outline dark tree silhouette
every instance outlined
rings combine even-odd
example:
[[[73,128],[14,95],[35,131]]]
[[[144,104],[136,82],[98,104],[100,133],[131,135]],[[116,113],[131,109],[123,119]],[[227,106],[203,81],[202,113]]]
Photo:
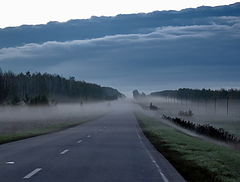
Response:
[[[195,89],[181,88],[177,90],[167,90],[158,92],[154,92],[150,94],[153,96],[161,96],[173,98],[182,99],[187,99],[191,100],[198,99],[207,100],[226,99],[240,99],[240,90],[234,89],[224,90],[226,89],[216,90],[205,89],[199,90],[201,89]]]
[[[32,104],[40,103],[42,104],[47,103],[48,100],[51,99],[57,100],[62,97],[71,99],[92,100],[110,100],[117,99],[123,96],[118,90],[112,88],[106,87],[101,87],[100,85],[89,83],[84,82],[86,81],[76,81],[74,77],[67,79],[58,75],[53,75],[46,73],[43,74],[39,73],[30,73],[29,71],[25,73],[15,74],[11,72],[2,72],[0,68],[0,103],[12,104],[16,104],[21,101],[24,101],[25,103]]]

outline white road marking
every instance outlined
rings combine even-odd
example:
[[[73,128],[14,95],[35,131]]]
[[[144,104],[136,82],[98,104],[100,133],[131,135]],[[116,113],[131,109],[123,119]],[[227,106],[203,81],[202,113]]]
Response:
[[[37,173],[43,169],[41,168],[37,168],[31,172],[24,177],[22,178],[25,179],[29,179],[30,178]]]
[[[6,164],[11,164],[12,165],[16,163],[12,161],[11,161],[7,161]]]
[[[163,173],[160,167],[154,159],[152,155],[146,147],[143,142],[142,139],[139,134],[137,130],[137,135],[141,143],[144,147],[144,148],[146,151],[149,157],[157,169],[162,178],[164,182],[169,182],[165,175]]]
[[[141,138],[138,132],[137,135],[141,142]]]
[[[70,150],[67,149],[65,150],[63,150],[60,154],[62,155],[68,152]]]
[[[87,138],[90,138],[91,136],[92,135],[88,135]]]
[[[77,143],[81,143],[82,141],[83,140],[79,140],[78,142],[77,140]]]

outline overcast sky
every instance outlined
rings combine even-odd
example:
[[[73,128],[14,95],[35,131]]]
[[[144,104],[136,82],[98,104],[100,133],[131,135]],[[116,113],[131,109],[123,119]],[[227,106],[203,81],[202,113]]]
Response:
[[[152,33],[140,34],[112,35],[94,39],[68,41],[66,42],[46,42],[42,44],[28,44],[21,47],[0,48],[0,67],[4,70],[11,70],[15,72],[26,72],[27,69],[33,72],[38,71],[52,73],[57,73],[66,77],[73,76],[79,80],[84,80],[116,88],[128,95],[135,88],[148,92],[155,90],[175,89],[180,87],[201,88],[212,88],[216,89],[225,88],[239,88],[240,68],[239,60],[240,54],[240,19],[236,17],[222,18],[215,18],[215,22],[222,22],[222,24],[181,26],[172,26],[156,28]],[[208,21],[214,21],[214,18]]]
[[[26,71],[59,74],[67,78],[72,75],[78,80],[82,80],[116,88],[128,95],[134,88],[146,92],[185,87],[194,88],[210,88],[214,89],[227,88],[240,88],[240,50],[240,3],[234,5],[214,8],[199,8],[191,11],[171,12],[162,12],[145,14],[120,16],[109,18],[93,18],[86,21],[81,20],[64,23],[52,23],[40,26],[25,26],[0,31],[0,68],[4,71],[10,70],[17,73]],[[111,15],[120,13],[143,12],[165,9],[179,9],[203,5],[218,5],[213,3],[196,0],[181,1],[181,5],[169,0],[167,4],[149,1],[145,4],[141,2],[129,4],[125,1],[110,2],[102,1],[93,5],[87,4],[81,4],[77,5],[77,1],[69,0],[67,4],[63,3],[57,3],[47,4],[45,0],[40,3],[27,3],[28,0],[22,0],[20,4],[15,4],[16,9],[9,11],[0,6],[0,13],[1,23],[11,23],[24,20],[36,23],[52,20],[64,21],[73,18],[82,18],[94,15]],[[218,4],[230,4],[235,2],[218,0]],[[25,13],[16,13],[21,11]]]
[[[0,9],[0,28],[11,26],[16,26],[24,24],[41,24],[46,23],[50,21],[58,21],[62,22],[71,19],[75,19],[88,18],[94,15],[97,16],[111,16],[119,14],[124,14],[144,12],[149,12],[157,10],[178,10],[192,7],[192,8],[204,5],[211,6],[224,5],[231,4],[237,2],[236,0],[139,0],[88,0],[84,1],[76,0],[13,0],[1,0]]]

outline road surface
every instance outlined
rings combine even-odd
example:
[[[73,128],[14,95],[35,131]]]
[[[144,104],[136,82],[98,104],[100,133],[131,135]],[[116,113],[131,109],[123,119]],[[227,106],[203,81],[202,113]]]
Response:
[[[6,144],[0,145],[0,182],[20,182],[24,181],[39,182],[175,182],[180,182],[184,180],[162,155],[156,151],[144,136],[139,128],[137,121],[133,113],[129,111],[114,111],[101,118],[95,120],[63,131],[27,139]]]

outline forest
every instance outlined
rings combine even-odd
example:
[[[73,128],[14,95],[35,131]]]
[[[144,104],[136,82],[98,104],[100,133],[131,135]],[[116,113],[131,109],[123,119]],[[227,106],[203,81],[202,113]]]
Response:
[[[31,73],[29,72],[16,74],[10,71],[4,73],[0,68],[0,104],[11,104],[13,105],[21,103],[30,104],[46,104],[50,102],[57,102],[65,100],[77,100],[82,102],[92,100],[113,100],[124,96],[118,90],[108,87],[103,87],[99,85],[82,81],[77,81],[73,76],[68,79],[61,76],[54,74],[54,75],[46,73]]]
[[[207,100],[222,99],[240,99],[240,90],[236,89],[227,89],[229,90],[223,89],[218,90],[204,89],[193,89],[185,88],[181,88],[177,90],[168,90],[157,92],[153,92],[149,95],[154,96],[160,96],[172,98],[181,99],[188,99],[192,100],[197,99]]]

